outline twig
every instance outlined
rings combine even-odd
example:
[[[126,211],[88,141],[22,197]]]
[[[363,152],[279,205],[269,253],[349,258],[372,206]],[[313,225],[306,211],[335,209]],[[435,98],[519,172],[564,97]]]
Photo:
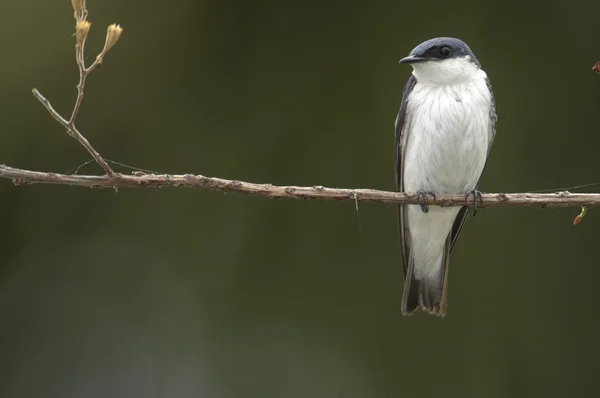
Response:
[[[132,175],[115,174],[102,176],[86,175],[69,175],[26,170],[0,165],[0,178],[11,179],[15,185],[32,184],[44,184],[67,185],[93,188],[178,187],[201,188],[223,192],[240,193],[271,198],[334,200],[348,200],[391,205],[406,204],[419,204],[423,201],[415,193],[403,193],[366,189],[327,188],[320,186],[309,187],[291,186],[276,186],[269,184],[261,184],[190,174],[179,175],[151,174],[136,172]],[[584,193],[572,193],[564,192],[544,194],[520,193],[494,193],[482,194],[483,202],[477,207],[507,207],[511,206],[552,208],[561,207],[600,206],[600,194]],[[469,206],[473,204],[472,198],[465,199],[465,195],[457,194],[446,195],[438,194],[435,199],[428,199],[428,205],[453,206]]]
[[[37,98],[48,111],[52,117],[64,127],[69,135],[77,140],[91,155],[95,160],[105,171],[107,175],[114,175],[115,173],[102,157],[93,147],[89,142],[77,129],[74,124],[74,121],[67,121],[54,109],[49,100],[44,97],[35,87],[32,91],[35,98]],[[78,100],[80,101],[79,95]],[[82,99],[83,94],[81,96]]]
[[[87,19],[88,12],[86,6],[85,0],[72,0],[72,4],[74,9],[74,17],[76,21],[76,43],[75,47],[76,51],[76,62],[78,66],[79,74],[79,82],[77,86],[77,96],[73,110],[68,121],[58,113],[47,99],[35,87],[32,91],[34,97],[38,99],[54,119],[60,123],[66,130],[68,134],[79,142],[90,154],[94,159],[104,170],[108,176],[114,176],[114,171],[83,135],[78,130],[74,123],[76,119],[83,101],[86,78],[102,61],[107,52],[112,48],[120,36],[122,29],[117,25],[112,25],[108,28],[105,45],[101,53],[97,56],[95,61],[90,66],[86,68],[85,63],[85,43],[91,24]]]

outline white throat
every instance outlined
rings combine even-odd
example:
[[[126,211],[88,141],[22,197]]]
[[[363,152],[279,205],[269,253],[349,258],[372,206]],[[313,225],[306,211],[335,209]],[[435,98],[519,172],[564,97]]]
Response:
[[[467,57],[456,58],[441,60],[435,60],[418,63],[413,64],[413,74],[417,79],[420,84],[450,85],[483,79],[487,77],[485,72],[474,63]]]

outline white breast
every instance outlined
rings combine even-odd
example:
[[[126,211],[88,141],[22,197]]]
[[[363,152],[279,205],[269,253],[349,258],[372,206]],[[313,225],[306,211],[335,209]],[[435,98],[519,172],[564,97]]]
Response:
[[[408,98],[404,140],[406,138],[404,156],[404,188],[408,193],[420,190],[430,190],[442,193],[456,193],[474,190],[485,165],[492,130],[490,115],[492,104],[491,94],[487,86],[484,72],[479,78],[451,85],[417,84]]]

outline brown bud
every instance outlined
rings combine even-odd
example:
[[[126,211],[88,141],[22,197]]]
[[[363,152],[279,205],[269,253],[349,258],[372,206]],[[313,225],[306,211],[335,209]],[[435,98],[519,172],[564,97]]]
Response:
[[[86,39],[91,26],[91,22],[90,22],[86,20],[82,21],[78,21],[76,25],[76,40],[77,46],[82,46],[84,43]]]
[[[123,30],[121,26],[117,24],[111,24],[107,29],[105,44],[103,49],[101,53],[97,56],[98,63],[102,63],[103,58],[110,49],[115,45],[119,38]]]

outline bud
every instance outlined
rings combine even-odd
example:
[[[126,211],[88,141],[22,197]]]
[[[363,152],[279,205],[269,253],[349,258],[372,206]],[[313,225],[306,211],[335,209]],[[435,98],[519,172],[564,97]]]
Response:
[[[84,43],[86,39],[91,26],[90,22],[86,20],[82,20],[84,21],[78,21],[76,25],[76,40],[77,46],[83,46]]]
[[[576,225],[581,222],[583,218],[586,214],[587,210],[587,207],[583,206],[582,205],[582,209],[580,214],[576,216],[576,217],[573,222],[573,225]]]
[[[78,21],[84,20],[86,16],[87,11],[86,8],[85,0],[71,0],[74,11],[74,18]]]
[[[107,29],[105,44],[103,49],[101,53],[97,56],[98,63],[102,63],[103,58],[110,49],[115,45],[119,38],[123,30],[121,26],[117,24],[111,24]]]

